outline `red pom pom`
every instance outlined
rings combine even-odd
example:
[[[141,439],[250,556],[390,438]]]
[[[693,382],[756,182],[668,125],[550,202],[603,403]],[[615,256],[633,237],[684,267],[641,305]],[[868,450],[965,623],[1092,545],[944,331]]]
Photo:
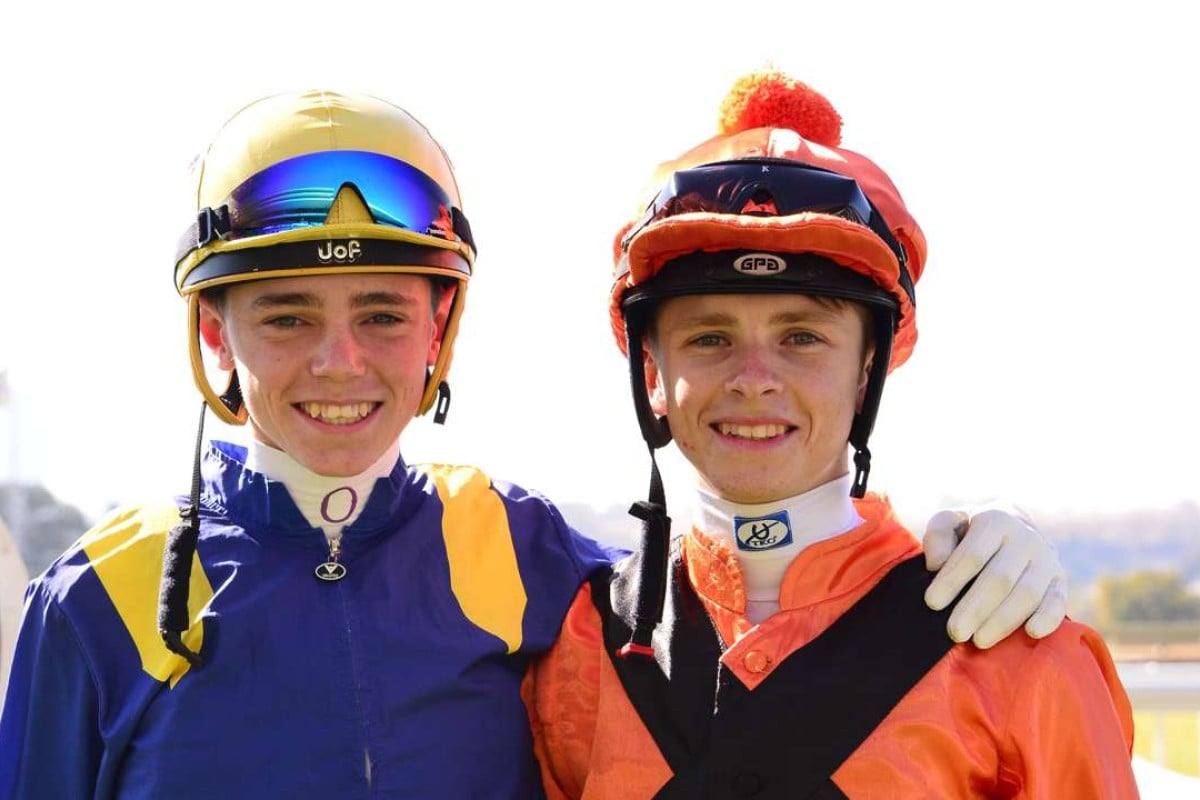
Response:
[[[807,85],[777,70],[765,70],[746,75],[737,81],[721,104],[719,118],[719,132],[728,135],[759,127],[784,128],[792,130],[811,142],[827,146],[837,146],[841,140],[841,117],[825,97]]]

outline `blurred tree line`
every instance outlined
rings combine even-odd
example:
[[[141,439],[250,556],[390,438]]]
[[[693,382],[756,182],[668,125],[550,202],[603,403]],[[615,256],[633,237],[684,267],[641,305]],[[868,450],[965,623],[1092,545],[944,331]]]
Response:
[[[1140,571],[1124,576],[1107,576],[1099,580],[1096,590],[1096,622],[1102,626],[1117,623],[1200,621],[1200,594],[1190,591],[1177,572]]]
[[[1174,508],[1127,512],[1123,514],[1034,517],[1036,524],[1057,546],[1070,578],[1072,615],[1099,628],[1156,623],[1200,629],[1200,506],[1185,502]],[[22,483],[0,483],[0,518],[4,519],[32,576],[39,573],[93,524],[80,510],[55,498],[44,486]],[[568,521],[596,539],[627,548],[636,547],[638,526],[622,506],[599,511],[587,505],[565,504],[560,507]],[[921,531],[922,523],[909,528]]]

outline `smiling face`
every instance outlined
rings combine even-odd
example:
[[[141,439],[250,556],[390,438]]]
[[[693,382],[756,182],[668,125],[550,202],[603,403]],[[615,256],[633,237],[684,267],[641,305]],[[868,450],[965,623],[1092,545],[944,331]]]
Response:
[[[364,471],[392,445],[415,415],[423,392],[427,367],[436,361],[451,296],[448,291],[434,310],[429,279],[401,274],[349,274],[253,281],[229,286],[220,302],[201,300],[200,324],[203,341],[214,352],[222,369],[237,371],[255,439],[284,451],[315,473],[328,476],[350,476]]]
[[[855,303],[821,300],[794,294],[684,296],[665,300],[657,311],[646,367],[647,383],[655,413],[666,414],[676,445],[696,469],[703,486],[724,499],[744,503],[771,502],[800,494],[847,473],[848,434],[868,376],[871,350],[865,346],[867,310]]]

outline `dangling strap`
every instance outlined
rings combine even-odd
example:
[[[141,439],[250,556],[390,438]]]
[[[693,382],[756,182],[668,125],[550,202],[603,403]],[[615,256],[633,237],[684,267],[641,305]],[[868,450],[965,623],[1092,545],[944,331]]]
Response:
[[[637,597],[634,613],[634,623],[629,641],[616,652],[623,657],[638,655],[653,658],[654,652],[652,639],[655,628],[662,619],[666,585],[667,565],[671,520],[666,511],[665,492],[655,457],[654,446],[649,448],[652,465],[648,501],[637,501],[631,507],[628,513],[642,520],[641,563],[637,581]]]
[[[202,403],[193,464],[190,504],[181,509],[181,521],[169,531],[164,551],[164,563],[160,591],[158,622],[160,635],[168,649],[185,658],[192,666],[199,666],[204,662],[199,654],[189,649],[182,641],[182,634],[189,628],[188,597],[192,564],[198,542],[199,528],[200,467],[203,442],[203,432],[207,403]]]

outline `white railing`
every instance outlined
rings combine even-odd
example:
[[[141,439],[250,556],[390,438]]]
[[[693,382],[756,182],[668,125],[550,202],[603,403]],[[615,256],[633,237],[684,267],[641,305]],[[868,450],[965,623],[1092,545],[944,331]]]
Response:
[[[1150,738],[1150,760],[1159,765],[1167,765],[1167,714],[1185,713],[1193,715],[1197,733],[1197,764],[1200,765],[1200,662],[1161,662],[1160,661],[1118,661],[1118,673],[1136,712],[1148,714],[1153,721],[1150,730],[1140,732]]]

